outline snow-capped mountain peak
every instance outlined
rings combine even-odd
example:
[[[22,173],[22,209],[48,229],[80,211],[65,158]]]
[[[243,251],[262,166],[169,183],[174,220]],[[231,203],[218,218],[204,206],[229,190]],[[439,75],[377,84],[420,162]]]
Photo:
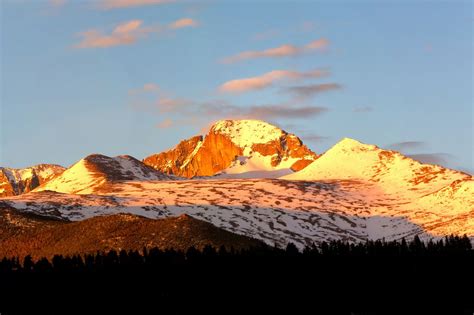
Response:
[[[332,150],[352,151],[361,150],[366,150],[378,148],[375,145],[365,144],[357,140],[351,138],[345,137],[335,144],[331,149]]]
[[[263,144],[278,140],[286,133],[277,127],[261,120],[219,120],[211,128],[211,132],[217,133],[228,136],[234,144],[242,148],[250,147],[254,144]]]
[[[430,193],[448,185],[454,181],[460,179],[471,178],[467,174],[436,165],[424,164],[407,157],[396,151],[384,150],[374,145],[365,144],[349,138],[344,138],[323,154],[313,163],[306,168],[298,172],[282,177],[283,179],[296,180],[357,180],[374,183],[388,193],[409,195],[414,190]]]
[[[259,178],[278,177],[302,169],[315,160],[318,156],[305,146],[297,136],[288,133],[275,126],[263,121],[246,119],[247,120],[221,120],[216,122],[205,136],[197,136],[181,142],[173,149],[144,158],[144,163],[162,172],[186,177],[222,175],[234,177]]]

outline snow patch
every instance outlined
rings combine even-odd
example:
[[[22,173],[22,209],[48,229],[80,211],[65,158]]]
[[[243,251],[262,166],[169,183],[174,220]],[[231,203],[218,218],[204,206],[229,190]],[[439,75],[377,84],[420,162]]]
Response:
[[[274,140],[278,140],[284,135],[283,131],[275,126],[259,120],[221,120],[214,124],[210,131],[213,132],[223,134],[229,136],[233,143],[242,148],[250,147],[254,144],[264,144]]]
[[[231,166],[214,176],[218,178],[276,178],[293,173],[293,172],[289,167],[299,159],[295,158],[288,158],[280,163],[275,167],[271,166],[273,156],[264,156],[257,152],[253,152],[247,147],[244,151],[244,156],[239,156]]]

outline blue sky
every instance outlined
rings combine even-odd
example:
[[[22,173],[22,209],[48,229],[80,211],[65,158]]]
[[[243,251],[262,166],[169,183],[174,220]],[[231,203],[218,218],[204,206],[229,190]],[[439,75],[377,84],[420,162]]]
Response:
[[[109,155],[130,154],[140,159],[173,146],[181,140],[202,132],[212,121],[222,118],[255,117],[273,122],[298,135],[317,153],[323,152],[345,136],[386,148],[393,148],[429,161],[433,161],[464,170],[473,171],[473,109],[472,86],[473,57],[472,44],[473,10],[471,1],[392,1],[388,2],[336,1],[224,1],[190,2],[149,0],[51,1],[3,0],[1,4],[1,91],[0,166],[23,167],[39,163],[55,163],[67,166],[92,152]]]

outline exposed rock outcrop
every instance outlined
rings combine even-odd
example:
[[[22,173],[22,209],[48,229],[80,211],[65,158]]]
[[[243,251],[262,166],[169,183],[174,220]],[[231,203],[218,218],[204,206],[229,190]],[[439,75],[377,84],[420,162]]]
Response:
[[[16,169],[12,168],[0,167],[0,197],[19,195],[30,191],[60,174],[66,169],[62,166],[50,164],[42,164],[22,169]]]
[[[214,124],[206,136],[196,136],[181,142],[173,149],[146,157],[143,162],[162,172],[190,178],[196,176],[211,176],[219,173],[234,165],[240,156],[249,159],[259,159],[259,165],[264,171],[283,169],[287,168],[293,171],[299,171],[316,159],[317,155],[308,148],[299,138],[263,121],[253,120],[222,120]]]

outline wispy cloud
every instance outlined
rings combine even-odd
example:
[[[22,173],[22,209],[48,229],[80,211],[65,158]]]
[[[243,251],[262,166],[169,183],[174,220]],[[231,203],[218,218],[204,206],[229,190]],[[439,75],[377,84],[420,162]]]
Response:
[[[173,126],[173,120],[168,118],[160,122],[157,126],[158,128],[163,129],[169,128]]]
[[[328,108],[316,106],[296,106],[289,104],[268,104],[260,105],[240,106],[221,100],[213,100],[205,102],[198,102],[184,98],[174,97],[167,95],[161,95],[154,104],[153,107],[161,113],[176,114],[180,116],[192,116],[197,115],[209,118],[251,118],[266,119],[289,118],[299,119],[304,118],[312,118],[320,115],[328,111]]]
[[[318,69],[310,71],[303,72],[288,70],[274,70],[259,76],[239,79],[229,81],[224,83],[219,87],[219,91],[227,93],[240,93],[253,90],[260,90],[272,86],[274,82],[282,80],[297,80],[307,78],[316,78],[328,75],[330,73],[326,70],[322,69]]]
[[[455,169],[470,175],[473,175],[474,177],[474,168],[464,167],[460,166],[456,166],[458,167],[455,167]]]
[[[115,27],[109,35],[100,30],[96,29],[91,29],[77,34],[83,39],[72,47],[81,49],[90,48],[106,48],[110,47],[135,44],[138,40],[147,38],[149,34],[162,32],[168,30],[194,26],[198,26],[198,23],[191,19],[186,18],[184,19],[180,19],[171,23],[166,26],[154,25],[156,26],[143,26],[143,20],[133,20],[122,23]]]
[[[295,56],[307,53],[311,53],[325,50],[329,47],[329,42],[326,38],[322,38],[311,42],[303,46],[298,46],[287,44],[281,46],[260,51],[245,51],[229,57],[224,58],[220,61],[223,63],[233,63],[245,60],[259,58],[278,58],[282,57]]]
[[[260,119],[274,121],[312,119],[327,112],[329,109],[325,107],[313,105],[303,105],[291,102],[276,104],[259,104],[237,105],[225,100],[215,99],[207,101],[197,101],[190,99],[175,96],[163,90],[156,83],[147,83],[141,87],[133,89],[129,91],[131,108],[149,113],[153,113],[162,117],[162,121],[155,126],[159,128],[168,128],[182,123],[202,125],[210,120],[227,119]]]
[[[105,10],[114,9],[121,9],[126,8],[143,6],[152,5],[166,4],[169,3],[176,2],[176,0],[99,0],[99,7],[102,9],[107,9]]]
[[[179,112],[183,110],[181,109],[185,109],[185,111],[190,110],[185,108],[187,107],[194,104],[194,102],[185,99],[168,97],[164,96],[166,97],[161,97],[157,100],[155,104],[159,111],[162,112]]]
[[[422,141],[406,141],[402,142],[394,143],[388,146],[389,149],[398,151],[402,152],[424,148],[427,146],[427,143]]]
[[[433,164],[447,166],[450,164],[449,161],[450,159],[454,158],[454,156],[450,154],[446,153],[423,153],[419,154],[411,154],[406,156],[409,157],[418,161],[422,163]]]
[[[374,109],[372,107],[368,106],[363,106],[359,107],[355,107],[353,110],[353,112],[357,113],[361,113],[372,112]]]
[[[239,106],[228,104],[223,105],[215,102],[205,103],[200,105],[200,111],[202,111],[208,115],[220,118],[250,118],[267,119],[290,118],[312,118],[320,115],[328,111],[328,109],[324,107],[312,106],[290,106],[287,104],[273,104],[263,105]]]
[[[283,92],[291,94],[295,97],[301,99],[307,99],[312,97],[318,94],[329,91],[341,89],[343,87],[336,83],[325,83],[321,84],[316,84],[299,86],[295,86],[283,88]]]
[[[92,29],[78,34],[82,37],[82,41],[74,46],[76,48],[104,48],[122,45],[130,45],[135,43],[138,39],[146,37],[150,32],[154,32],[152,28],[146,28],[142,27],[143,21],[139,20],[133,20],[117,25],[110,34],[106,34],[96,29]]]
[[[153,103],[141,102],[132,102],[131,106],[137,110],[159,113],[162,115],[169,115],[172,117],[195,117],[207,120],[212,119],[261,119],[265,120],[294,119],[311,119],[326,113],[329,109],[325,107],[315,106],[310,105],[306,106],[294,106],[286,104],[268,104],[260,105],[240,106],[220,100],[214,100],[206,102],[197,102],[181,98],[165,97],[161,97]],[[162,121],[158,126],[163,129],[171,123]]]
[[[194,27],[198,26],[198,22],[190,18],[182,18],[170,24],[169,23],[169,28],[172,29],[176,29],[188,27]]]
[[[456,163],[457,157],[451,154],[447,153],[439,153],[441,152],[432,153],[422,152],[429,146],[427,142],[421,141],[404,141],[391,144],[392,145],[387,146],[388,149],[395,150],[400,152],[408,157],[423,163],[440,165],[446,167],[451,167]]]
[[[330,137],[318,135],[319,134],[309,133],[304,133],[300,135],[304,142],[320,143],[325,141],[329,139],[330,139]]]

